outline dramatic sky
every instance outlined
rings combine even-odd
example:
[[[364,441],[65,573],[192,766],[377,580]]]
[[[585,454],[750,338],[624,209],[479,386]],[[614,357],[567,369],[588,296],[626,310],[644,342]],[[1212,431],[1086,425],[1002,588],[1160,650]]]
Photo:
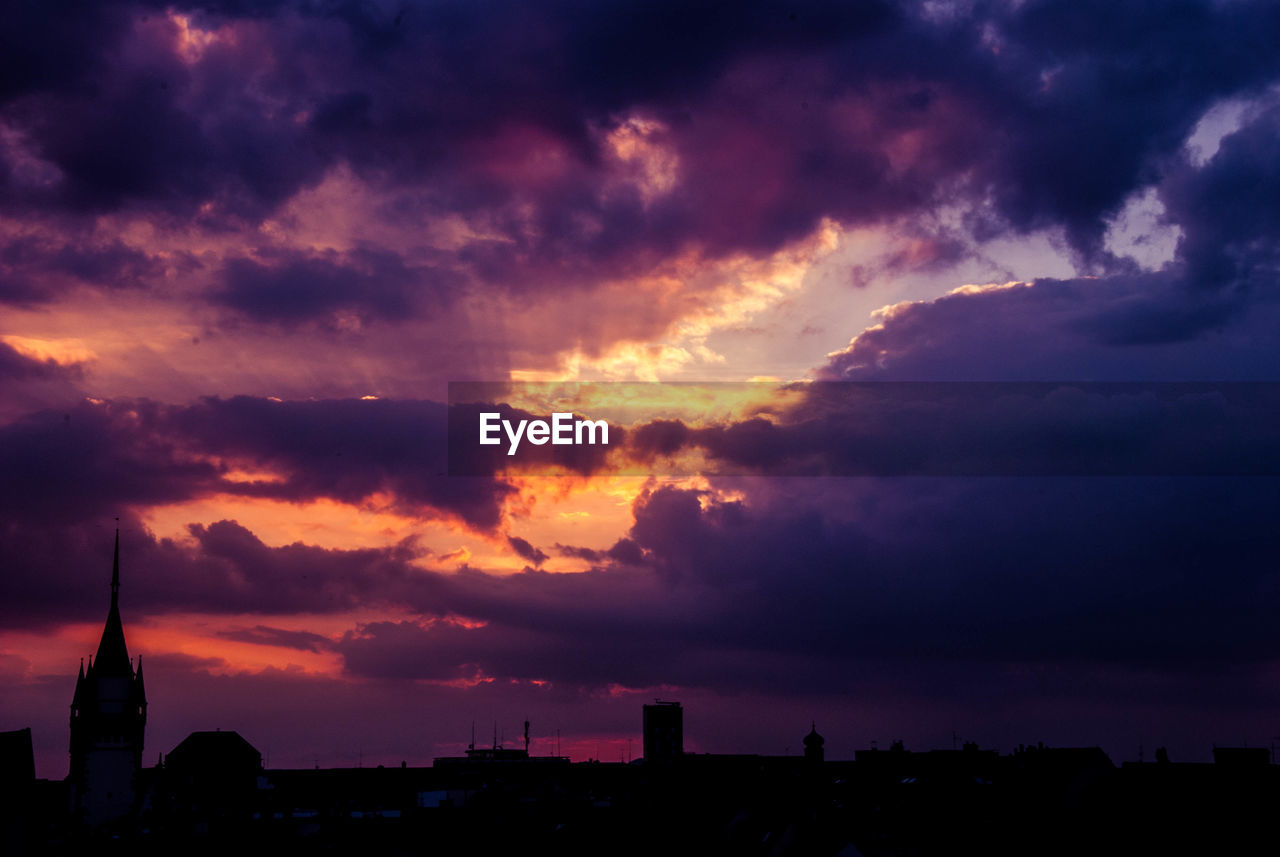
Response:
[[[194,729],[237,729],[279,766],[426,763],[498,728],[510,743],[529,718],[536,751],[614,760],[639,751],[640,704],[656,696],[684,701],[690,750],[793,753],[814,719],[833,758],[900,737],[911,747],[950,746],[953,735],[1005,750],[1021,742],[1101,745],[1119,761],[1166,745],[1174,759],[1206,759],[1212,745],[1271,742],[1280,710],[1280,480],[1271,475],[880,476],[618,476],[585,465],[577,476],[447,475],[448,381],[1280,381],[1280,5],[1244,0],[771,3],[627,2],[379,2],[50,4],[21,0],[6,7],[0,53],[0,729],[34,728],[39,776],[66,775],[68,707],[80,658],[93,653],[107,608],[113,532],[119,517],[123,613],[130,652],[146,665],[149,763]],[[716,454],[762,425],[744,414],[708,414],[699,428],[667,422]],[[773,438],[839,457],[850,439],[838,431]]]

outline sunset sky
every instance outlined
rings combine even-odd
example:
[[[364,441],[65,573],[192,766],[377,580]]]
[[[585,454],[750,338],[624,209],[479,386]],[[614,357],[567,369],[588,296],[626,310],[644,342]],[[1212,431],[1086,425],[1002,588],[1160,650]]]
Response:
[[[446,450],[449,382],[1280,381],[1280,5],[1244,0],[771,3],[565,2],[78,3],[74,12],[26,0],[7,7],[0,52],[0,729],[33,728],[39,777],[66,776],[69,708],[78,663],[94,651],[108,605],[113,532],[120,521],[122,611],[130,653],[146,664],[148,765],[195,729],[237,729],[277,767],[428,763],[498,729],[511,744],[530,719],[534,752],[613,760],[639,754],[640,705],[657,697],[683,701],[687,750],[794,754],[814,720],[833,759],[901,737],[910,748],[951,747],[954,736],[1007,751],[1021,742],[1103,746],[1118,762],[1165,745],[1174,761],[1207,759],[1213,743],[1265,745],[1280,734],[1280,477],[1262,476],[616,475],[595,466],[565,477],[514,471],[450,477]],[[722,410],[694,400],[678,416],[692,426],[731,427],[752,418],[751,402]],[[830,433],[804,440],[806,453],[840,455],[848,438]],[[1092,414],[1103,442],[1131,414]]]

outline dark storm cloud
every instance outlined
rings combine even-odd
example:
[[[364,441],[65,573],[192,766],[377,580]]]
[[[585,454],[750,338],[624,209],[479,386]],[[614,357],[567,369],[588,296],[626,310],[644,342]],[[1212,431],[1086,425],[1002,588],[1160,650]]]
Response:
[[[78,283],[106,289],[142,288],[145,279],[163,271],[164,266],[159,260],[116,241],[95,244],[88,242],[59,242],[27,236],[15,239],[0,248],[0,302],[20,305],[41,303],[56,298],[61,290]],[[196,265],[193,259],[177,260],[189,270]]]
[[[59,362],[51,358],[41,359],[21,352],[0,340],[0,436],[4,436],[13,426],[4,423],[11,420],[22,420],[34,412],[64,406],[73,407],[84,398],[80,385],[84,378],[89,359]],[[4,506],[3,492],[0,488],[0,506]],[[7,457],[1,451],[0,459]],[[63,412],[64,420],[68,413]]]
[[[79,378],[83,372],[80,364],[63,364],[50,359],[41,360],[22,354],[6,343],[0,341],[0,383],[13,380],[53,379],[72,380]]]
[[[161,407],[149,402],[126,403],[118,407],[97,406],[83,400],[69,412],[43,411],[23,418],[0,428],[0,471],[5,472],[0,508],[11,523],[22,521],[71,522],[114,515],[121,509],[183,500],[215,488],[219,472],[214,465],[184,456],[173,439],[147,429],[157,421]]]
[[[1016,72],[1017,94],[1001,87],[992,93],[1011,109],[1006,116],[1011,133],[993,151],[1001,163],[991,165],[992,187],[1001,214],[1022,228],[1063,224],[1077,250],[1098,253],[1104,228],[1101,216],[1116,210],[1129,191],[1157,179],[1208,105],[1231,92],[1255,95],[1276,78],[1279,67],[1275,54],[1264,47],[1266,29],[1280,25],[1280,11],[1269,4],[1226,5],[1184,0],[1163,5],[1156,13],[1141,4],[1092,2],[1029,2],[998,25],[1000,49]]]
[[[514,536],[508,536],[507,540],[510,547],[521,557],[535,566],[539,566],[549,558],[549,555],[534,546],[529,542],[522,538]]]
[[[346,400],[286,403],[240,396],[229,400],[207,399],[190,406],[169,406],[138,399],[96,403],[82,400],[67,412],[42,411],[0,427],[0,460],[7,478],[0,496],[0,507],[15,520],[75,521],[116,514],[120,510],[187,500],[219,492],[301,501],[325,497],[357,504],[377,493],[388,492],[399,509],[413,514],[455,516],[474,528],[491,529],[500,522],[502,500],[515,489],[493,476],[446,478],[446,406],[437,403]],[[267,468],[278,478],[245,482],[225,479],[228,462]],[[31,372],[40,367],[11,359],[16,371]]]
[[[1056,381],[1063,378],[1102,381],[1274,381],[1280,314],[1280,245],[1277,110],[1271,97],[1253,106],[1205,164],[1184,163],[1158,184],[1158,193],[1181,232],[1173,259],[1156,272],[1120,271],[1105,276],[961,289],[933,300],[908,302],[881,311],[880,323],[863,331],[816,372],[821,379],[852,381]],[[1275,439],[1262,441],[1256,429],[1275,425],[1271,405],[1249,416],[1228,406],[1217,429],[1207,427],[1202,388],[1160,418],[1150,409],[1141,417],[1127,395],[1061,399],[1062,408],[955,407],[943,384],[935,398],[888,384],[876,401],[898,403],[859,414],[853,400],[840,407],[841,386],[815,385],[789,425],[757,419],[702,430],[662,420],[636,429],[629,443],[643,461],[694,445],[725,462],[772,473],[1232,473],[1275,473]],[[1077,464],[1100,453],[1096,467],[1077,470]],[[1231,437],[1215,449],[1213,439]]]
[[[757,505],[701,500],[696,492],[662,488],[640,500],[632,536],[648,557],[644,572],[613,571],[492,578],[474,573],[442,579],[436,605],[486,623],[472,628],[452,622],[384,622],[363,626],[339,644],[349,670],[367,676],[443,679],[490,677],[547,680],[587,686],[656,684],[821,693],[851,682],[883,682],[902,670],[922,673],[921,688],[938,678],[937,663],[954,663],[990,679],[992,670],[1030,664],[1128,665],[1190,673],[1276,657],[1280,642],[1259,595],[1278,585],[1268,560],[1276,539],[1259,536],[1280,506],[1275,480],[1087,480],[1001,480],[832,483],[808,493],[809,503],[781,498],[771,507],[767,489],[755,491]],[[822,506],[841,503],[834,516]]]
[[[1121,272],[1095,279],[1045,280],[998,289],[964,290],[930,301],[899,305],[886,313],[881,324],[857,335],[846,349],[833,355],[819,376],[836,379],[1001,379],[1042,380],[1076,378],[1121,380],[1274,379],[1280,269],[1280,186],[1275,165],[1280,164],[1280,112],[1271,96],[1246,113],[1237,129],[1225,135],[1216,153],[1200,166],[1184,163],[1157,186],[1169,220],[1182,230],[1173,259],[1157,272]]]
[[[653,686],[667,681],[680,657],[679,643],[648,636],[593,634],[488,626],[474,630],[450,623],[423,625],[415,622],[371,623],[350,634],[337,646],[350,673],[357,675],[382,678],[454,680],[487,676],[556,682],[574,688],[598,689],[623,680],[634,686]]]
[[[969,380],[1046,381],[1066,378],[1122,381],[1145,380],[1274,380],[1275,330],[1280,314],[1276,291],[1259,289],[1228,293],[1199,289],[1174,270],[1151,274],[1110,276],[1099,279],[1048,280],[977,292],[962,292],[897,308],[879,324],[861,333],[817,371],[820,378],[836,380]]]
[[[336,644],[351,673],[388,678],[547,680],[575,687],[675,685],[822,693],[834,674],[881,682],[905,662],[963,660],[980,673],[1022,663],[1142,664],[1175,671],[1275,657],[1280,643],[1260,606],[1275,587],[1269,522],[1280,508],[1275,479],[1183,479],[773,480],[737,483],[744,500],[724,501],[702,492],[664,487],[641,496],[631,532],[606,552],[559,546],[560,553],[592,561],[594,569],[577,574],[434,572],[419,565],[424,553],[410,542],[381,549],[341,550],[302,544],[271,547],[233,520],[191,527],[188,541],[155,540],[130,516],[124,521],[130,608],[150,614],[179,610],[234,614],[328,613],[394,605],[424,618],[362,625]],[[31,420],[10,426],[8,469],[27,466],[32,504],[13,493],[2,544],[16,571],[4,578],[6,617],[13,626],[92,618],[100,611],[109,556],[111,507],[159,503],[181,490],[235,490],[213,465],[190,463],[193,450],[217,449],[283,472],[284,482],[243,486],[241,490],[291,498],[333,496],[350,501],[387,486],[439,508],[459,509],[458,498],[435,496],[386,462],[401,461],[426,412],[440,417],[441,404],[382,402],[281,403],[242,398],[178,408],[139,403],[86,407],[61,424]],[[252,627],[234,638],[268,645],[321,646],[320,640]],[[37,475],[65,457],[67,471],[96,466],[77,491],[54,471],[46,486]],[[48,438],[56,428],[73,433],[59,445]]]
[[[555,548],[561,556],[576,558],[599,564],[611,561],[621,565],[640,565],[643,561],[643,552],[635,542],[629,538],[621,538],[607,550],[603,551],[579,546],[556,544]]]
[[[284,629],[261,625],[257,625],[251,628],[244,628],[218,631],[217,636],[225,639],[265,646],[287,648],[316,653],[332,648],[332,641],[327,637],[309,632]]]
[[[230,612],[290,612],[310,610],[325,612],[348,609],[361,604],[381,602],[399,589],[412,572],[409,562],[417,553],[408,543],[384,549],[336,550],[297,543],[281,547],[269,547],[248,530],[232,521],[221,521],[207,526],[192,524],[189,529],[199,548],[190,555],[189,571],[203,593],[199,595],[171,586],[172,597]],[[182,553],[181,547],[160,544],[166,553]]]
[[[226,487],[235,493],[295,500],[324,496],[355,504],[381,491],[390,492],[402,510],[423,513],[435,509],[454,514],[472,526],[488,529],[498,525],[501,501],[514,490],[506,483],[487,476],[452,478],[446,476],[447,423],[445,405],[425,401],[337,400],[314,402],[278,402],[243,396],[225,400],[208,398],[193,406],[168,410],[165,428],[222,457],[245,458],[273,471],[282,471],[283,482],[266,481]]]
[[[453,516],[475,529],[492,530],[500,523],[502,502],[516,490],[493,473],[503,459],[476,461],[465,476],[448,476],[448,406],[421,400],[361,400],[279,401],[238,395],[230,399],[207,398],[187,406],[165,405],[145,400],[81,401],[67,412],[39,411],[0,428],[0,457],[10,478],[0,496],[0,507],[18,519],[78,520],[126,507],[137,508],[223,493],[303,502],[323,497],[354,505],[386,493],[397,511],[420,516]],[[587,476],[604,463],[604,449],[574,448],[564,455],[548,447],[536,462],[561,465]],[[11,372],[23,378],[36,373],[72,373],[72,369],[31,361],[8,349],[0,352]],[[227,478],[228,470],[246,466],[267,471],[261,479]],[[532,418],[532,414],[494,405],[505,417]],[[474,433],[474,420],[468,421],[468,437]]]
[[[109,70],[103,48],[113,44],[127,32],[131,9],[124,4],[85,4],[73,14],[48,4],[22,2],[12,5],[6,16],[6,26],[0,34],[0,99],[6,100],[25,93],[57,91],[82,85],[88,80]]]
[[[1280,498],[1275,480],[1087,480],[947,482],[928,480],[835,487],[827,499],[852,504],[847,514],[828,515],[812,507],[791,512],[715,502],[700,512],[695,497],[676,491],[655,492],[638,512],[634,538],[654,556],[658,572],[685,585],[709,583],[732,598],[736,641],[749,647],[752,634],[767,637],[761,648],[811,653],[1046,660],[1184,660],[1271,657],[1276,644],[1253,598],[1275,583],[1267,565],[1268,539],[1257,536]]]
[[[423,618],[363,624],[335,644],[351,674],[386,678],[543,680],[579,689],[666,684],[717,689],[838,694],[847,686],[929,686],[945,662],[984,677],[1028,664],[1146,669],[1189,674],[1280,657],[1280,641],[1265,607],[1278,584],[1271,560],[1280,544],[1269,533],[1280,502],[1276,479],[782,480],[730,483],[748,499],[725,501],[695,490],[660,488],[640,497],[629,538],[591,571],[557,575],[532,570],[504,577],[469,569],[447,575],[420,567],[421,552],[409,543],[378,549],[343,550],[300,544],[270,547],[234,521],[192,526],[189,542],[155,541],[131,518],[124,522],[125,603],[134,615],[180,610],[235,614],[321,613],[395,605]],[[17,571],[4,577],[6,620],[12,627],[97,617],[105,598],[110,526],[9,525],[3,530],[5,551]],[[234,639],[276,646],[327,647],[320,637],[267,627],[231,634]]]
[[[1183,168],[1172,175],[1160,189],[1171,220],[1182,225],[1184,232],[1178,251],[1187,268],[1190,281],[1202,289],[1244,291],[1252,289],[1274,290],[1280,280],[1280,104],[1274,95],[1260,113],[1246,118],[1241,128],[1223,138],[1219,151],[1200,169]]]
[[[1097,252],[1105,220],[1133,189],[1154,179],[1209,105],[1228,94],[1257,92],[1277,76],[1280,66],[1262,37],[1280,22],[1267,4],[1174,3],[1156,14],[1137,4],[1095,3],[1085,12],[1076,3],[977,6],[967,14],[921,14],[921,7],[867,4],[835,11],[825,5],[668,8],[661,4],[628,4],[474,17],[463,13],[406,15],[401,38],[377,42],[377,52],[364,55],[367,89],[335,95],[323,126],[341,138],[347,157],[357,164],[376,149],[379,160],[398,155],[406,169],[423,160],[408,142],[451,116],[468,144],[509,123],[530,123],[561,142],[583,168],[596,166],[587,127],[636,110],[658,116],[670,125],[665,138],[689,169],[676,197],[645,212],[594,202],[574,188],[590,171],[540,189],[524,180],[495,185],[482,178],[452,189],[455,206],[489,205],[517,194],[533,201],[548,248],[567,241],[589,257],[615,253],[629,242],[658,246],[693,237],[718,247],[766,250],[805,233],[824,214],[849,223],[870,221],[955,199],[993,197],[999,221],[1021,230],[1062,225],[1080,251]],[[427,67],[469,82],[470,105],[392,96],[374,83],[382,69],[404,68],[403,49],[418,40],[437,49]],[[574,212],[605,224],[599,236],[584,242],[566,231]],[[432,152],[477,162],[434,134]],[[474,44],[512,45],[510,51],[471,51]],[[895,149],[899,142],[920,148],[914,159]],[[767,190],[773,182],[785,184],[785,194]]]
[[[37,75],[22,91],[11,93],[3,107],[5,117],[25,134],[30,153],[57,169],[57,181],[33,185],[9,180],[9,201],[31,211],[97,213],[133,207],[162,216],[195,219],[206,202],[204,222],[227,224],[238,218],[257,220],[322,172],[327,163],[297,131],[291,113],[274,109],[286,105],[301,106],[307,95],[288,93],[287,75],[263,74],[266,56],[250,47],[237,58],[215,52],[196,73],[183,63],[176,49],[178,31],[163,10],[116,4],[108,14],[113,20],[96,35],[88,50],[73,39],[55,39],[41,48],[83,75],[47,80]]]
[[[132,617],[176,611],[248,615],[339,612],[361,606],[424,601],[425,582],[411,563],[420,553],[411,545],[347,551],[300,544],[270,547],[234,520],[191,526],[188,540],[155,539],[134,516],[121,516],[122,603]],[[2,609],[7,627],[30,627],[73,620],[94,620],[103,608],[111,569],[111,519],[61,524],[5,524],[0,536],[12,570],[0,583],[4,596]],[[263,631],[248,641],[282,645],[285,639]]]
[[[915,219],[943,205],[959,205],[972,236],[1060,227],[1083,259],[1116,265],[1101,247],[1106,224],[1132,192],[1178,170],[1182,143],[1208,107],[1227,97],[1254,97],[1280,75],[1280,61],[1263,36],[1280,28],[1280,13],[1272,4],[1179,1],[1154,10],[1141,4],[1049,2],[958,7],[873,3],[834,8],[826,4],[664,4],[441,5],[387,10],[350,6],[192,6],[177,10],[213,38],[192,57],[178,45],[179,24],[159,11],[115,5],[90,27],[23,8],[25,24],[44,50],[12,50],[0,108],[26,154],[56,171],[56,180],[23,183],[9,153],[5,201],[13,211],[94,212],[136,209],[162,221],[226,229],[249,229],[338,164],[348,165],[369,185],[409,197],[378,215],[389,219],[473,216],[490,238],[452,250],[443,267],[478,287],[519,291],[579,287],[647,271],[683,248],[696,247],[713,257],[743,250],[760,255],[809,233],[823,216],[851,225]],[[412,295],[448,287],[435,273],[406,280],[407,262],[388,259],[370,268],[300,257],[275,264],[233,259],[212,298],[270,323],[298,321],[344,307],[384,320],[430,309]],[[637,134],[676,163],[673,184],[659,191],[636,184],[644,165],[618,159],[607,140],[610,133]],[[19,297],[33,285],[18,272],[9,288]],[[953,235],[942,250],[953,259],[961,246]],[[627,125],[634,116],[659,125]]]
[[[213,300],[256,320],[290,325],[346,309],[363,317],[392,320],[423,312],[425,307],[447,303],[458,284],[457,276],[447,271],[408,268],[396,253],[383,250],[361,249],[341,256],[331,252],[323,254],[275,253],[269,264],[243,258],[229,260],[223,273],[224,287],[213,294]]]
[[[698,427],[669,419],[641,425],[630,433],[623,473],[801,476],[993,476],[1280,475],[1280,385],[1273,383],[1093,383],[925,382],[893,383],[873,382],[814,382],[791,386],[789,393],[800,396],[769,418],[753,417]],[[677,454],[693,447],[704,454],[691,460]]]

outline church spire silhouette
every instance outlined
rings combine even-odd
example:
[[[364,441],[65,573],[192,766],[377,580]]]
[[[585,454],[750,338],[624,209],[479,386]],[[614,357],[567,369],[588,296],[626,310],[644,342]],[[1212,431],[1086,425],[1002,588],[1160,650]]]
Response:
[[[118,604],[119,580],[119,528],[117,527],[115,531],[114,549],[113,556],[113,568],[111,584],[112,600],[112,609],[116,608]]]
[[[110,607],[103,633],[94,662],[96,668],[100,673],[121,676],[132,674],[119,608],[120,573],[119,568],[119,529],[115,535]]]
[[[71,706],[70,737],[71,764],[69,777],[74,807],[84,823],[96,827],[124,819],[136,810],[137,777],[141,764],[147,705],[143,684],[140,658],[136,673],[129,658],[119,607],[120,570],[119,565],[119,532],[116,528],[109,612],[95,657],[91,657],[86,670],[82,661]]]

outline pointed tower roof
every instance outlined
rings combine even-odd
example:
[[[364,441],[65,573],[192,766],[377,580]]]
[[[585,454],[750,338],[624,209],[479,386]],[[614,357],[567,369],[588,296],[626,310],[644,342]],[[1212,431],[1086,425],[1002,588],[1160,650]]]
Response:
[[[80,664],[79,672],[72,701],[72,708],[76,709],[80,707],[82,696],[82,689],[85,683],[85,668],[84,659],[82,658]]]
[[[122,622],[118,606],[119,578],[119,532],[117,528],[115,538],[110,609],[94,662],[98,674],[132,675],[132,669],[125,641]]]

